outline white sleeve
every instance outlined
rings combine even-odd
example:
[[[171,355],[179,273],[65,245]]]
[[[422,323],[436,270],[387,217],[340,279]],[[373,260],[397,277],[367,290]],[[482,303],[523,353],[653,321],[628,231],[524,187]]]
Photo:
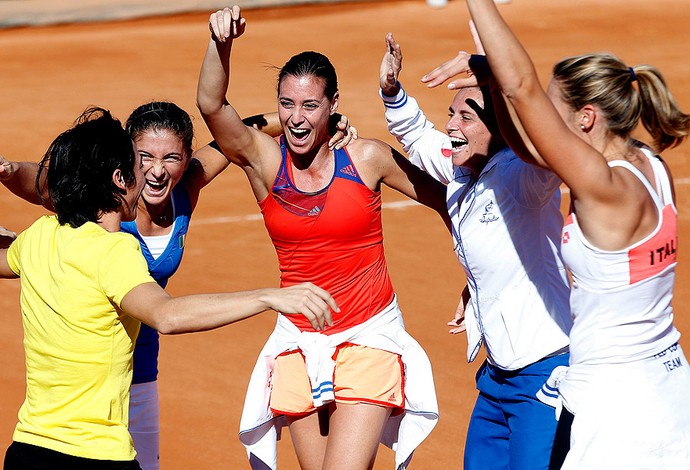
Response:
[[[389,132],[403,145],[403,149],[409,156],[411,162],[436,179],[445,184],[453,180],[454,174],[454,169],[450,155],[451,146],[449,137],[444,133],[435,129],[434,124],[427,120],[415,99],[407,95],[401,85],[400,90],[396,96],[391,97],[383,95],[379,89],[379,94],[383,101],[385,108],[385,115]]]

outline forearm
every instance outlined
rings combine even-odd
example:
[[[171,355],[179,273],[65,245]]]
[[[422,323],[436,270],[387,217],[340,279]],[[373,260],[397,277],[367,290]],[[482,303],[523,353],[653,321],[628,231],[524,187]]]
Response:
[[[231,46],[229,42],[222,43],[211,40],[201,68],[197,93],[197,104],[204,120],[225,158],[231,162],[243,167],[251,164],[247,159],[257,153],[255,134],[262,134],[247,126],[233,107],[226,101],[225,96],[229,81],[229,58]]]
[[[25,200],[33,204],[42,205],[44,202],[37,192],[36,183],[36,179],[39,167],[37,163],[29,162],[8,162],[11,166],[11,177],[5,179],[1,179],[2,184],[9,189],[12,193]],[[41,183],[41,188],[46,186]],[[46,181],[42,178],[42,183]],[[47,200],[47,193],[45,197]]]
[[[163,334],[177,334],[209,330],[218,328],[245,319],[270,309],[270,304],[267,299],[270,289],[260,289],[258,290],[233,293],[203,294],[191,295],[175,298],[170,298],[161,305],[152,326]]]
[[[491,84],[491,93],[498,126],[505,142],[513,151],[518,157],[527,163],[547,168],[549,168],[548,165],[539,154],[529,138],[521,124],[513,106],[501,92],[497,85]]]
[[[484,48],[490,68],[502,91],[510,101],[520,96],[523,91],[533,86],[539,86],[536,72],[528,54],[500,15],[496,6],[492,0],[468,0],[467,2],[470,13]]]
[[[277,137],[282,134],[283,130],[277,112],[272,112],[268,113],[263,113],[247,117],[243,119],[243,123],[248,126],[260,131],[272,137]]]
[[[230,62],[230,56],[232,45],[232,41],[221,43],[210,39],[205,56],[203,60],[198,83],[197,94],[197,105],[201,113],[205,116],[220,112],[227,103],[225,96],[229,84]]]
[[[385,116],[387,123],[389,132],[403,145],[403,149],[409,153],[412,147],[421,137],[427,130],[434,129],[434,124],[428,121],[414,98],[406,94],[403,88],[400,88],[398,93],[392,96],[388,96],[381,92],[381,97],[385,107]]]
[[[411,162],[437,180],[445,184],[452,180],[454,171],[451,160],[442,156],[441,149],[448,138],[446,134],[436,129],[433,124],[427,119],[414,98],[406,94],[405,90],[401,88],[396,96],[391,97],[381,94],[385,108],[385,115],[389,131],[403,146],[404,151],[408,154]]]

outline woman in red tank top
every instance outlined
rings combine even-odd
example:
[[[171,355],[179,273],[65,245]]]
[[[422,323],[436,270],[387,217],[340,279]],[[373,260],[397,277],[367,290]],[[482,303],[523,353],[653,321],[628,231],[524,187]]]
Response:
[[[376,320],[377,316],[397,309],[383,254],[380,187],[383,183],[434,209],[446,220],[445,187],[412,165],[382,141],[361,138],[349,144],[347,149],[335,150],[329,147],[329,119],[338,109],[339,97],[335,70],[327,57],[315,52],[305,52],[292,57],[280,71],[278,81],[278,112],[284,135],[278,141],[243,124],[237,112],[226,100],[230,52],[234,40],[244,33],[245,21],[238,6],[212,14],[210,20],[212,35],[201,70],[197,98],[199,108],[214,138],[228,158],[244,170],[264,215],[266,225],[277,252],[281,270],[281,285],[290,285],[307,279],[332,293],[341,310],[333,313],[333,321],[319,333],[297,317],[279,317],[279,322],[289,320],[286,328],[295,335],[316,334],[327,341]],[[328,381],[324,391],[334,393],[334,398],[320,401],[314,391],[318,386],[312,381],[306,406],[283,398],[287,395],[276,389],[285,386],[278,366],[296,358],[301,365],[300,355],[279,356],[272,377],[271,408],[275,413],[286,417],[300,464],[304,468],[367,468],[373,465],[379,441],[393,411],[403,412],[408,404],[402,402],[405,375],[397,354],[382,379],[364,369],[359,376],[341,362],[358,355],[388,359],[392,353],[359,345],[343,354],[349,342],[338,345],[334,384]],[[367,391],[347,395],[338,384],[338,369],[341,365],[345,376]],[[273,468],[276,463],[266,461],[248,446],[252,465],[256,468]],[[382,394],[383,382],[395,382],[399,382],[393,392]],[[299,352],[309,360],[308,353],[298,348],[288,352]],[[358,330],[357,338],[367,334]]]

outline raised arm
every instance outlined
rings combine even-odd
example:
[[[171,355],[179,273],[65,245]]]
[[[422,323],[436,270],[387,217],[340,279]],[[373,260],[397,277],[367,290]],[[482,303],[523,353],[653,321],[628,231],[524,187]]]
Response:
[[[270,309],[289,314],[303,314],[316,330],[322,330],[327,326],[332,324],[331,311],[340,311],[333,298],[324,290],[310,283],[306,283],[284,288],[270,288],[232,293],[206,294],[189,295],[175,298],[170,296],[155,283],[145,283],[134,288],[124,296],[120,306],[126,314],[143,322],[164,334],[175,334],[209,330],[224,326],[250,317]]]
[[[200,191],[230,165],[231,161],[223,153],[220,147],[216,141],[213,141],[208,144],[198,149],[193,153],[192,160],[184,176],[184,182],[192,200],[193,205],[195,205]],[[242,120],[244,124],[273,137],[279,136],[282,130],[277,113],[262,113],[245,118]]]
[[[392,34],[388,33],[386,37],[386,49],[380,67],[380,93],[385,109],[385,116],[389,132],[403,145],[403,149],[409,156],[411,162],[429,174],[437,180],[446,184],[454,178],[454,169],[451,159],[442,153],[444,148],[450,149],[450,141],[447,134],[435,128],[434,124],[428,120],[414,98],[406,93],[399,81],[399,77],[402,67],[402,51],[400,46],[395,40]]]
[[[277,148],[277,144],[271,137],[244,123],[236,111],[225,98],[229,83],[230,69],[230,55],[234,40],[244,33],[246,24],[238,6],[214,12],[210,17],[209,24],[212,33],[201,69],[197,92],[197,105],[210,131],[226,158],[244,169],[248,176],[258,198],[263,198],[270,182],[264,181],[263,176],[265,172],[262,163],[265,151],[272,146]]]
[[[500,15],[492,0],[468,0],[468,6],[492,72],[501,90],[514,109],[528,137],[544,160],[563,180],[571,189],[573,196],[586,195],[602,199],[610,198],[612,175],[606,161],[600,153],[574,134],[565,123],[540,84],[536,71],[527,53]]]

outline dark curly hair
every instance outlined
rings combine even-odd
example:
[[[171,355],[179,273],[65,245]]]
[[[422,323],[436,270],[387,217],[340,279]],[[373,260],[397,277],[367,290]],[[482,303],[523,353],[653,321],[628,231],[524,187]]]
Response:
[[[136,181],[134,165],[136,160],[133,143],[129,135],[123,128],[121,122],[113,117],[108,110],[97,107],[90,107],[83,112],[76,121],[74,126],[61,134],[53,141],[40,163],[36,184],[38,188],[43,171],[47,171],[48,196],[57,215],[59,223],[77,228],[87,222],[97,222],[103,213],[117,211],[121,206],[124,192],[113,183],[113,174],[116,169],[120,170],[126,186],[132,186]]]

